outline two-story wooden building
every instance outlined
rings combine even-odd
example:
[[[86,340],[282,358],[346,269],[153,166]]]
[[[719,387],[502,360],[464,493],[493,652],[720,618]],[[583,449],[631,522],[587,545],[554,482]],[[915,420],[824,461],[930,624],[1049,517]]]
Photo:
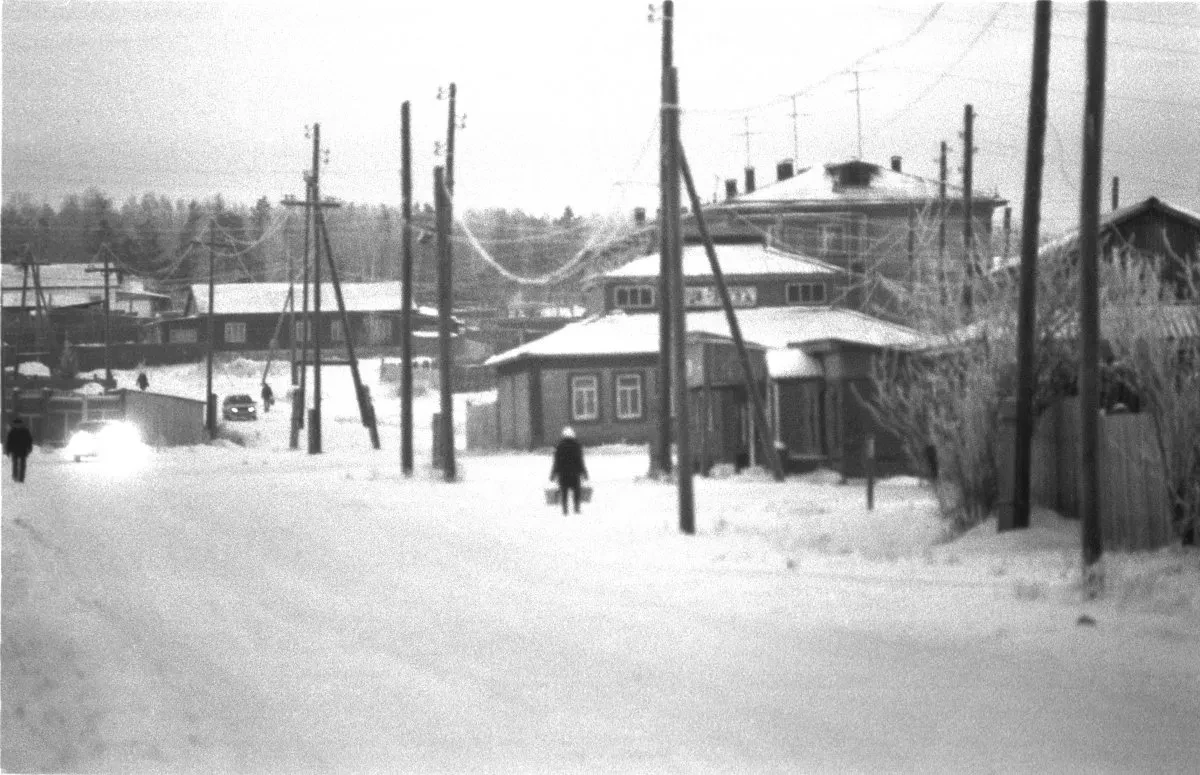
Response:
[[[706,224],[716,240],[748,234],[769,239],[771,243],[859,273],[876,273],[893,280],[929,282],[944,276],[952,282],[967,270],[965,192],[959,186],[904,172],[900,157],[893,157],[889,166],[858,160],[824,164],[794,170],[790,160],[778,164],[776,181],[756,187],[753,169],[747,169],[745,188],[739,193],[736,180],[726,181],[726,201],[703,207]],[[1007,203],[997,195],[974,191],[970,200],[972,258],[986,271],[986,258],[993,255],[993,223],[995,210]],[[690,219],[685,220],[685,238],[691,238],[695,228]]]

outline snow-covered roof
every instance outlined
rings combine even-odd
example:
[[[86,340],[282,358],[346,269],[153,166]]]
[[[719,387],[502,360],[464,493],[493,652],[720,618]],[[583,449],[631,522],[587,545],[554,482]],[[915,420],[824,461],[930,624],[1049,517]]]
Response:
[[[214,286],[214,306],[218,314],[280,313],[287,299],[289,283],[284,282],[218,284]],[[341,288],[347,311],[363,312],[386,311],[400,312],[401,308],[401,283],[397,281],[388,282],[342,283]],[[198,315],[208,314],[208,284],[192,284],[191,288]],[[321,283],[322,310],[334,311],[338,308],[332,283]],[[300,306],[301,287],[298,283],[295,287],[297,310]],[[419,312],[436,314],[436,310],[417,308]]]
[[[887,166],[858,161],[849,161],[843,163],[816,165],[802,169],[790,178],[759,186],[754,192],[741,194],[725,205],[803,202],[829,202],[846,201],[869,202],[928,202],[939,197],[939,181],[903,172],[896,172]],[[951,200],[962,200],[962,187],[946,184],[946,197]],[[848,172],[858,174],[865,183],[861,185],[845,184],[843,174]],[[999,202],[1003,200],[976,192],[975,200]]]
[[[914,330],[878,319],[857,311],[828,307],[798,307],[769,307],[737,310],[737,317],[743,338],[770,348],[784,348],[824,340],[835,340],[871,346],[900,348],[917,346],[922,336]],[[491,357],[485,364],[494,366],[524,358],[537,357],[652,354],[659,352],[658,315],[616,312],[570,324],[546,336]],[[723,311],[688,312],[686,325],[688,332],[701,331],[728,336],[730,332]]]
[[[100,264],[66,263],[38,265],[39,282],[43,289],[87,289],[104,287],[104,275]],[[25,282],[23,268],[18,264],[1,264],[0,269],[0,285],[5,290],[20,290]],[[122,280],[119,287],[129,291],[144,291],[144,285],[142,280],[127,273],[118,274],[110,273],[110,288],[118,288],[118,277]],[[31,269],[28,286],[31,292],[34,286]]]
[[[766,246],[760,243],[745,244],[720,244],[715,247],[722,274],[728,276],[836,274],[845,272],[840,267],[809,257]],[[634,260],[605,274],[605,278],[628,278],[659,277],[660,255],[656,253]],[[682,261],[685,277],[711,277],[712,273],[705,247],[701,245],[684,246],[682,253]]]

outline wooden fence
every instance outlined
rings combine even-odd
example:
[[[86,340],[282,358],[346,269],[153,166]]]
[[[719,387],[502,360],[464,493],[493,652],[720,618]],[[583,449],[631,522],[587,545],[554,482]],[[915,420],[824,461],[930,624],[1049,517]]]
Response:
[[[1105,548],[1130,551],[1158,548],[1175,542],[1177,538],[1172,526],[1172,509],[1161,473],[1153,418],[1148,413],[1102,414],[1099,424],[1099,475],[1102,536]],[[1033,503],[1047,507],[1073,518],[1079,518],[1080,445],[1079,401],[1071,397],[1052,407],[1038,419],[1032,447],[1031,498]],[[1009,443],[1000,445],[1007,467],[1011,466],[1012,434],[1002,434]]]

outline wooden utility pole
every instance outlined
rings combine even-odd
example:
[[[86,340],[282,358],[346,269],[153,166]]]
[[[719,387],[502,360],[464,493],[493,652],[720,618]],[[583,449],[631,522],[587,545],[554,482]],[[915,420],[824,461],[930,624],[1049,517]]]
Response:
[[[1119,176],[1113,176],[1111,186],[1111,205],[1113,211],[1119,208]]]
[[[313,223],[313,314],[315,331],[311,334],[313,339],[313,364],[314,368],[313,383],[313,406],[309,420],[308,454],[322,454],[322,346],[321,342],[323,330],[321,311],[321,241],[318,237],[317,231],[315,209],[321,200],[319,183],[320,177],[320,123],[314,123],[313,131],[312,169],[310,175],[313,206],[312,215]]]
[[[450,323],[452,315],[452,248],[450,238],[452,219],[452,201],[445,186],[443,167],[439,166],[434,169],[434,193],[437,223],[439,350],[440,404],[439,433],[442,454],[440,463],[445,481],[455,481],[456,476],[452,378],[451,364],[452,356]]]
[[[671,439],[671,314],[670,279],[672,250],[668,225],[670,206],[670,186],[678,187],[678,175],[671,172],[672,142],[669,129],[672,101],[670,97],[673,62],[673,0],[664,0],[662,8],[661,98],[660,111],[660,185],[659,234],[660,262],[657,289],[659,310],[658,419],[656,443],[651,462],[652,475],[672,472]]]
[[[209,267],[206,332],[207,357],[206,362],[206,425],[210,439],[214,439],[216,435],[216,397],[213,391],[214,326],[215,278],[214,267],[215,233],[212,216],[209,220],[209,232],[207,245],[209,250]]]
[[[1007,260],[1010,254],[1011,246],[1012,214],[1012,210],[1011,206],[1006,206],[1004,210],[1003,219],[1003,236],[1004,240],[1003,253],[1003,258]]]
[[[301,341],[299,368],[294,367],[299,373],[299,384],[292,397],[293,414],[290,447],[296,450],[299,446],[299,430],[305,427],[305,420],[309,342],[313,337],[313,332],[319,328],[313,321],[309,306],[310,292],[310,274],[309,245],[316,240],[314,212],[318,209],[341,207],[341,203],[333,200],[321,201],[318,205],[313,189],[311,175],[305,175],[306,198],[302,202],[289,195],[280,201],[283,206],[304,208],[305,218],[302,282]],[[297,328],[292,322],[293,358],[295,353],[294,342]],[[293,378],[294,387],[297,381]]]
[[[665,112],[670,138],[670,167],[674,175],[670,180],[667,219],[670,232],[671,254],[670,292],[673,299],[671,324],[673,341],[672,362],[675,414],[675,440],[677,451],[675,466],[678,494],[679,525],[681,532],[690,535],[695,533],[695,520],[693,482],[693,466],[690,435],[690,418],[687,373],[686,309],[682,260],[679,162],[681,146],[679,140],[679,102],[677,72],[673,66],[670,72],[668,102],[670,110]]]
[[[290,309],[289,326],[290,366],[290,383],[293,399],[298,383],[295,328],[296,316],[295,293],[295,274],[294,263],[290,247],[290,230],[285,220],[284,229],[284,243],[287,255]]]
[[[685,152],[681,147],[679,153],[680,169],[696,219],[697,229],[704,244],[716,288],[721,298],[728,326],[737,351],[747,391],[752,405],[754,420],[763,455],[769,461],[775,481],[783,481],[784,475],[782,464],[767,421],[763,399],[757,388],[755,377],[733,304],[719,264],[715,248],[700,207],[699,198]]]
[[[448,117],[446,147],[446,163],[444,173],[446,191],[449,197],[453,197],[455,184],[454,167],[455,140],[457,124],[456,107],[456,84],[452,82],[448,88]]]
[[[966,276],[963,297],[966,308],[969,312],[973,304],[973,288],[979,272],[974,253],[973,214],[973,157],[974,153],[973,136],[974,113],[972,104],[966,104],[964,108],[964,123],[963,136],[964,140],[963,157],[963,234],[965,269]]]
[[[1037,0],[1034,11],[1034,38],[1023,203],[1017,350],[1018,383],[1016,401],[1012,522],[1005,525],[1003,509],[998,526],[1000,530],[1029,528],[1031,496],[1030,490],[1031,450],[1034,422],[1033,403],[1035,387],[1034,363],[1036,312],[1036,277],[1047,115],[1047,96],[1051,31],[1051,0]]]
[[[27,301],[27,292],[29,281],[29,271],[31,258],[28,249],[21,262],[23,277],[20,306],[22,322],[28,321],[29,317],[26,307]],[[14,385],[19,375],[22,355],[21,348],[26,339],[27,326],[22,324],[17,345],[14,349],[14,360],[13,369]]]
[[[1102,555],[1099,484],[1099,324],[1098,263],[1100,195],[1106,64],[1107,3],[1103,0],[1089,0],[1087,10],[1085,103],[1083,125],[1083,153],[1081,183],[1079,241],[1081,362],[1079,375],[1081,476],[1079,486],[1079,508],[1082,519],[1081,532],[1085,593],[1095,596],[1100,590],[1102,581],[1095,567]]]
[[[110,389],[115,386],[112,374],[111,347],[111,302],[110,275],[121,271],[111,266],[110,260],[112,253],[107,243],[102,243],[99,251],[103,256],[103,267],[99,268],[88,267],[84,272],[93,273],[91,272],[103,273],[104,281],[104,344],[105,388]]]
[[[411,117],[409,100],[402,103],[401,120],[401,174],[402,208],[401,307],[401,359],[402,363],[401,386],[401,459],[402,473],[406,476],[412,476],[414,463],[413,456],[413,394],[412,349],[413,264],[412,241]]]

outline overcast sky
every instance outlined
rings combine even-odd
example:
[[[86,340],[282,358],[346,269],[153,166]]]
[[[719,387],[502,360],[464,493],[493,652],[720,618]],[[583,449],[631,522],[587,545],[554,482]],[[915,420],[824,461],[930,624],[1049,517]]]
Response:
[[[58,204],[62,196],[95,185],[119,202],[143,192],[247,202],[303,192],[301,173],[312,157],[304,126],[318,121],[331,158],[322,173],[324,194],[348,200],[399,203],[399,104],[409,99],[414,114],[415,196],[430,200],[434,142],[445,134],[447,103],[437,99],[438,87],[455,81],[465,126],[456,139],[456,180],[460,206],[521,208],[536,213],[623,211],[656,204],[660,26],[647,20],[646,0],[376,3],[15,2],[3,1],[3,190]],[[885,164],[899,154],[907,171],[936,178],[939,141],[950,142],[952,179],[960,176],[963,104],[975,105],[976,189],[1009,198],[1019,218],[1034,7],[1026,3],[899,3],[683,0],[676,3],[676,63],[680,72],[683,140],[703,195],[712,197],[720,181],[754,164],[760,185],[774,179],[776,161],[797,155],[800,166],[854,158],[858,153],[853,69],[859,69],[863,158]],[[1114,2],[1110,7],[1104,177],[1120,176],[1123,202],[1154,195],[1197,211],[1200,203],[1200,3]],[[1046,230],[1066,229],[1077,218],[1084,69],[1085,5],[1059,2],[1054,9],[1045,205]]]

